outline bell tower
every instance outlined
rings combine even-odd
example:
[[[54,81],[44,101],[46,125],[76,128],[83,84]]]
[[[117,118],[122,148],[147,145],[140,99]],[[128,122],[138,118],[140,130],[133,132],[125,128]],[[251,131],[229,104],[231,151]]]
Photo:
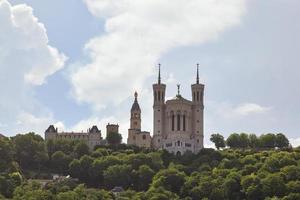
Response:
[[[166,85],[162,83],[161,82],[161,65],[159,64],[158,80],[157,83],[153,84],[153,126],[154,124],[153,131],[153,144],[155,148],[160,148],[162,143],[162,138],[165,133],[165,126],[164,128],[165,120],[165,115],[164,117],[165,109],[165,97]]]
[[[204,126],[204,116],[203,118],[204,110],[204,88],[205,86],[199,82],[199,64],[197,64],[197,68],[196,83],[191,85],[192,94],[192,98],[193,108],[192,107],[193,113],[193,124],[192,129],[193,135],[197,141],[196,142],[197,145],[195,146],[198,148],[203,148],[203,144]]]
[[[130,129],[141,130],[141,110],[137,99],[138,95],[138,94],[136,91],[134,94],[135,99],[131,109],[130,127]]]

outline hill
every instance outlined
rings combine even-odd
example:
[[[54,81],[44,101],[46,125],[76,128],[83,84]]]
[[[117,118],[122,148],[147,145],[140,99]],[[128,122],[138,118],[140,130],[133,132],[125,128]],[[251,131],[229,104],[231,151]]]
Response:
[[[264,149],[237,148],[221,150],[203,149],[196,155],[188,153],[182,156],[176,156],[163,151],[154,151],[147,149],[140,149],[132,146],[120,145],[98,147],[91,152],[84,143],[63,141],[64,140],[45,142],[40,136],[33,133],[18,135],[9,139],[5,138],[0,139],[0,191],[2,199],[6,198],[20,200],[32,199],[61,200],[85,199],[89,200],[104,199],[151,199],[155,200],[174,199],[209,199],[216,200],[227,199],[232,200],[247,199],[251,200],[270,199],[295,200],[300,198],[300,148]],[[65,175],[53,180],[53,174]]]

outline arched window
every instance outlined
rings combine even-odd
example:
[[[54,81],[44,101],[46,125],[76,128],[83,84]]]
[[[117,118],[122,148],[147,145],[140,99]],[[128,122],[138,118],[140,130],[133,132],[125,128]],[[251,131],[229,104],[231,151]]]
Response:
[[[180,114],[177,114],[177,131],[180,131],[180,127],[181,129],[180,124]]]
[[[164,101],[164,93],[162,91],[162,101]]]
[[[146,138],[146,135],[143,135],[143,140],[147,139]]]
[[[160,91],[158,91],[158,101],[160,101],[161,95],[160,96]]]
[[[197,91],[197,101],[199,101],[199,91]]]
[[[196,98],[195,96],[196,96],[194,91],[193,94],[193,99],[195,102]]]
[[[174,131],[175,127],[175,116],[176,115],[172,114],[172,131]]]
[[[180,146],[180,141],[177,141],[177,146]]]
[[[183,131],[186,131],[186,117],[187,116],[183,115]]]
[[[203,100],[203,90],[201,93],[201,103]]]
[[[154,98],[156,102],[157,100],[157,92],[155,90],[154,94]]]

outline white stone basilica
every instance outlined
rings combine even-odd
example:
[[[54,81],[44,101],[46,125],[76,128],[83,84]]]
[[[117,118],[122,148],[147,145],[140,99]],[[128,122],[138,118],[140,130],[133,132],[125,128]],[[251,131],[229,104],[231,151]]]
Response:
[[[127,143],[129,144],[146,147],[145,144],[151,144],[151,147],[155,149],[165,149],[169,152],[181,155],[187,151],[190,151],[197,154],[203,147],[203,117],[204,105],[203,101],[204,93],[204,85],[199,82],[199,67],[197,64],[197,72],[196,83],[191,85],[192,100],[188,100],[181,96],[180,91],[180,87],[178,84],[178,93],[173,99],[165,101],[166,85],[161,82],[160,67],[159,68],[158,82],[153,85],[153,96],[154,100],[153,109],[153,135],[151,138],[150,133],[141,131],[140,129],[141,111],[138,105],[137,98],[137,94],[135,94],[135,101],[132,108],[139,108],[137,109],[131,109],[131,126],[129,130],[128,140]],[[133,125],[138,123],[138,127]],[[138,118],[134,119],[136,115]]]

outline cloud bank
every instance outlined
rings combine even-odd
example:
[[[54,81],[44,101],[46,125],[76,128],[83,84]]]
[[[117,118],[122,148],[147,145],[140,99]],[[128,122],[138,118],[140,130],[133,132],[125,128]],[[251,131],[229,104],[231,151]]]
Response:
[[[111,102],[117,104],[129,97],[134,90],[142,90],[145,79],[152,75],[156,64],[163,54],[174,48],[184,46],[197,45],[215,39],[227,29],[239,24],[241,16],[245,13],[245,0],[233,0],[223,1],[209,0],[205,1],[197,0],[174,0],[171,2],[167,0],[100,0],[84,0],[89,10],[93,15],[102,19],[105,21],[105,32],[97,37],[90,40],[85,46],[85,50],[89,61],[76,68],[70,77],[73,87],[73,95],[80,102],[86,102],[91,104],[96,108],[101,109]]]
[[[23,131],[21,127],[33,127],[29,130],[37,130],[36,125],[41,123],[35,123],[48,119],[49,121],[53,120],[51,114],[33,98],[34,94],[33,90],[34,86],[42,85],[46,81],[47,77],[62,69],[66,60],[66,56],[53,47],[48,44],[48,39],[45,27],[33,14],[32,8],[24,4],[12,6],[7,0],[0,0],[0,22],[1,26],[0,37],[0,89],[1,93],[0,104],[0,123],[5,124],[9,130],[22,124],[19,130],[15,130],[16,132]],[[17,124],[17,121],[22,122]]]

